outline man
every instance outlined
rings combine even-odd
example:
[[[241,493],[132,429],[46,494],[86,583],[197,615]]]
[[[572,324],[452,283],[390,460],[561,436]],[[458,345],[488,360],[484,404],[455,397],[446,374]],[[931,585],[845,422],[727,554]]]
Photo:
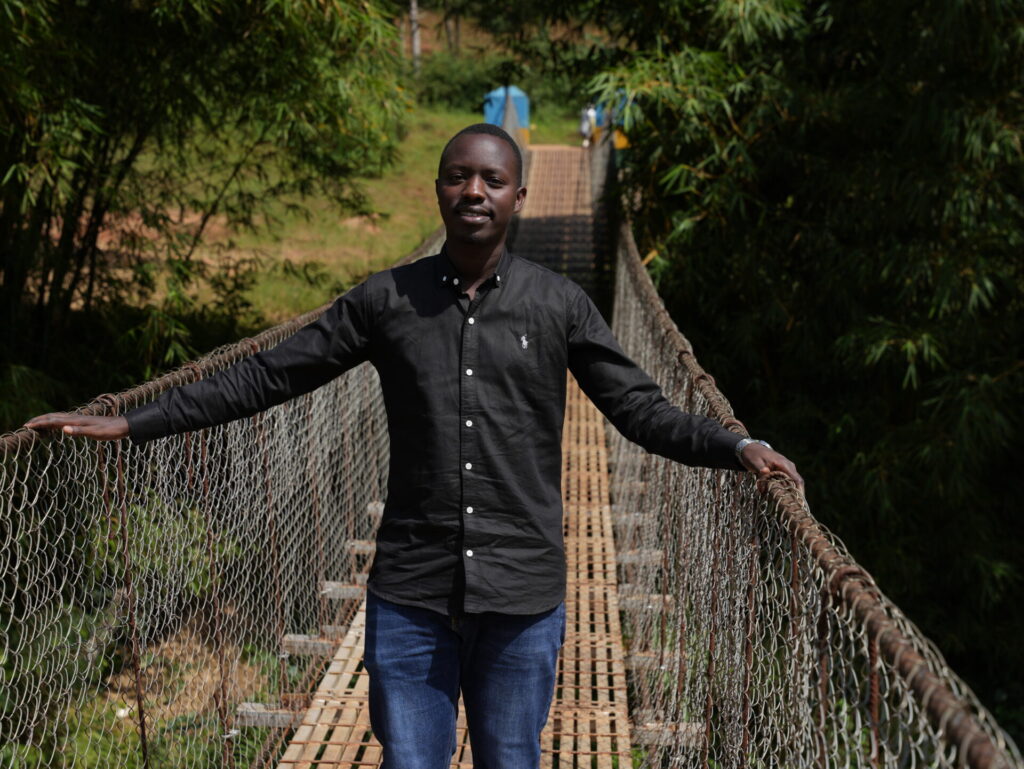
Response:
[[[273,349],[250,357],[216,377],[165,393],[156,401],[119,417],[42,416],[26,426],[101,439],[131,438],[138,442],[240,418],[310,390],[367,359],[378,369],[392,438],[389,489],[368,584],[366,653],[373,730],[383,746],[385,769],[441,769],[448,766],[455,743],[456,707],[462,690],[476,768],[526,769],[539,766],[539,738],[552,697],[558,651],[564,636],[565,567],[561,525],[560,448],[567,369],[619,430],[649,450],[688,464],[786,474],[803,487],[794,464],[762,443],[741,440],[710,419],[683,414],[664,399],[659,388],[623,354],[594,305],[576,284],[504,249],[509,223],[526,201],[520,150],[504,131],[483,123],[462,130],[444,148],[435,185],[447,239],[441,254],[375,275],[339,299],[321,318]]]

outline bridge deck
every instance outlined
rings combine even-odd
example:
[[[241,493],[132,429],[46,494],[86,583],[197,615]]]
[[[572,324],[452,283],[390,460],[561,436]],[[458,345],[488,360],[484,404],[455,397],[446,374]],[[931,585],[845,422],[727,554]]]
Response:
[[[568,580],[566,642],[560,656],[555,696],[542,741],[542,766],[602,769],[631,766],[625,674],[616,590],[616,564],[609,497],[607,459],[602,417],[571,380],[563,440],[563,489]],[[348,629],[278,765],[279,769],[325,769],[380,766],[381,749],[370,730],[367,700],[368,682],[362,663],[365,603]],[[530,254],[538,248],[540,260],[563,270],[592,258],[590,184],[587,164],[581,151],[574,148],[536,147],[532,151],[527,208],[519,227],[519,248]],[[452,767],[472,767],[472,757],[464,716],[459,708],[458,745]]]

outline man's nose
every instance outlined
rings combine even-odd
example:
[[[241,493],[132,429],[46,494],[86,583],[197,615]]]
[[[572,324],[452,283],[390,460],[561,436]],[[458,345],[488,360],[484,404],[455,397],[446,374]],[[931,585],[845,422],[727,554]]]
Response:
[[[483,180],[480,176],[475,175],[468,178],[463,189],[463,197],[477,199],[484,197],[484,184]]]

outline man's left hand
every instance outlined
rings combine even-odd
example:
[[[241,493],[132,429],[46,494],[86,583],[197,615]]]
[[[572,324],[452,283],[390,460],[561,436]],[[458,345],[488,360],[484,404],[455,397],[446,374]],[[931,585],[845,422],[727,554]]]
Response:
[[[754,442],[744,447],[739,457],[747,469],[758,474],[758,480],[768,480],[769,475],[773,472],[781,472],[793,480],[802,494],[804,493],[804,481],[798,472],[794,463],[778,452],[759,443]]]

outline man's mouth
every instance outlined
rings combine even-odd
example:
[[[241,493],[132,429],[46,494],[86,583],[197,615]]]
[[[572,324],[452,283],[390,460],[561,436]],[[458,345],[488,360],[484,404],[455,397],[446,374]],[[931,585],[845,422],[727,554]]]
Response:
[[[473,223],[479,223],[487,221],[490,219],[490,214],[486,210],[474,208],[459,208],[456,212],[459,217],[465,221]]]

